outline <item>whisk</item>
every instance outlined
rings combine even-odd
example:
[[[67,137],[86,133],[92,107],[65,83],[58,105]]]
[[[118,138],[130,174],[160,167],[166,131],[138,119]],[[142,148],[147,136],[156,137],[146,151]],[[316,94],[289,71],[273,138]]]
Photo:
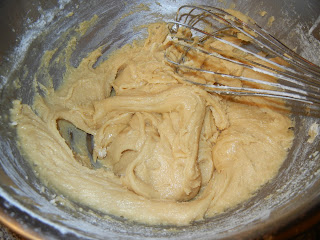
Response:
[[[182,50],[182,54],[177,57],[175,53],[170,52],[173,48],[168,48],[165,54],[166,60],[177,68],[177,71],[184,70],[190,72],[200,72],[213,75],[218,79],[236,79],[241,80],[243,86],[228,86],[224,80],[222,84],[219,80],[210,83],[199,83],[184,77],[185,81],[202,86],[208,91],[228,95],[236,95],[261,96],[279,98],[312,104],[316,106],[320,106],[320,68],[300,56],[280,42],[259,26],[250,18],[241,20],[235,16],[219,8],[208,6],[200,6],[184,5],[178,9],[175,21],[168,22],[170,33],[170,41],[173,46]],[[233,74],[229,74],[197,66],[193,66],[190,57],[193,54],[201,54],[210,58],[217,58],[221,61],[226,61],[251,70],[268,77],[270,76],[278,81],[265,81],[264,79],[252,78]],[[218,49],[207,47],[209,41],[218,41],[228,47],[232,47],[237,54],[229,55]],[[240,33],[246,44],[241,45],[229,40],[230,36],[238,38]],[[285,61],[285,63],[280,63],[273,58],[278,57]],[[182,30],[188,29],[188,34],[180,34]]]

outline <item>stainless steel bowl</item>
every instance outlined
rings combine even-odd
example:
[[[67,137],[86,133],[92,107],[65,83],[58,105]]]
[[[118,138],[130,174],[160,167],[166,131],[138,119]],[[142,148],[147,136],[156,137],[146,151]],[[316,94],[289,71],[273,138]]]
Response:
[[[294,144],[277,177],[262,187],[253,198],[226,212],[212,218],[183,227],[148,226],[132,223],[115,217],[101,218],[99,214],[74,203],[72,208],[51,203],[53,192],[48,189],[43,190],[42,186],[18,149],[15,140],[16,134],[9,120],[9,112],[13,99],[20,98],[25,103],[31,104],[33,95],[32,82],[44,52],[64,43],[73,33],[64,34],[70,29],[82,21],[91,19],[95,14],[99,17],[95,24],[79,39],[71,59],[72,63],[75,67],[86,54],[102,45],[104,53],[99,61],[104,60],[111,51],[125,44],[146,36],[146,28],[140,26],[154,22],[172,19],[178,6],[192,1],[173,1],[168,0],[156,1],[95,0],[91,1],[69,0],[46,1],[42,0],[2,0],[0,4],[0,60],[1,88],[0,167],[0,220],[21,234],[29,238],[62,239],[98,239],[119,238],[123,239],[160,238],[188,239],[253,238],[275,234],[292,222],[301,220],[303,216],[319,208],[320,200],[320,144],[318,136],[313,143],[308,143],[308,129],[313,122],[319,123],[319,113],[305,114],[303,109],[292,116],[296,123]],[[297,48],[297,52],[314,63],[320,65],[320,43],[317,39],[320,27],[316,25],[320,10],[320,4],[317,0],[299,1],[284,0],[252,1],[211,1],[196,1],[196,3],[226,7],[233,7],[250,16],[290,47]],[[57,69],[52,65],[51,73],[57,87],[58,86],[64,69]],[[269,16],[275,16],[275,21],[271,27],[267,26]],[[268,11],[268,16],[264,18],[258,13],[262,10]],[[18,84],[22,85],[19,89],[15,88]]]

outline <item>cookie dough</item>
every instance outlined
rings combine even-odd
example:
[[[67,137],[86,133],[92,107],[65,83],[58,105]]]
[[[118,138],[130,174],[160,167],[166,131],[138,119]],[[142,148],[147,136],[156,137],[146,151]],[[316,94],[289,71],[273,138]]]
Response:
[[[41,86],[46,95],[36,94],[32,107],[15,100],[11,118],[17,123],[17,131],[22,151],[44,184],[72,201],[78,202],[100,212],[148,224],[163,224],[184,225],[225,211],[248,199],[264,184],[274,177],[285,159],[292,142],[293,134],[290,128],[294,125],[286,113],[277,110],[268,98],[224,97],[209,93],[199,87],[184,82],[182,77],[164,58],[164,52],[170,45],[167,40],[168,29],[166,25],[159,23],[150,26],[148,38],[142,43],[134,43],[114,52],[108,59],[94,68],[93,65],[101,54],[100,48],[93,52],[76,68],[67,67],[63,84],[56,90],[49,86]],[[257,73],[241,67],[217,62],[212,65],[222,72],[254,77]],[[91,153],[83,137],[68,132],[68,125],[93,138],[94,145]],[[192,76],[195,81],[202,82],[211,77],[204,74]],[[100,168],[93,167],[92,160],[100,164]],[[235,80],[234,85],[243,84]],[[70,147],[70,142],[77,146]]]

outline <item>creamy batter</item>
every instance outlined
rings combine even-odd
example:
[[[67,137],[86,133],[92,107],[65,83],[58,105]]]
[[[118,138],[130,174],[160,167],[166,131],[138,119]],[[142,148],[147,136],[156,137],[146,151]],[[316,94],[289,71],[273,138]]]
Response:
[[[162,224],[185,225],[193,221],[213,216],[235,206],[251,197],[260,187],[276,175],[292,143],[292,122],[286,114],[271,106],[271,100],[260,98],[228,98],[208,93],[199,87],[185,83],[182,77],[164,59],[164,52],[170,45],[167,40],[168,31],[166,24],[155,24],[149,27],[149,36],[144,42],[126,46],[112,54],[108,59],[95,68],[91,67],[100,55],[99,49],[90,54],[77,68],[67,68],[63,84],[56,90],[49,86],[41,86],[46,92],[45,96],[36,95],[32,108],[15,100],[11,118],[17,122],[17,131],[22,149],[36,172],[45,185],[71,200],[108,214],[125,217],[130,220],[151,224]],[[249,70],[216,62],[213,66],[224,72],[253,77],[257,74]],[[94,145],[91,162],[86,142],[81,134],[93,137]],[[193,80],[203,82],[208,76],[193,75]],[[78,130],[79,136],[70,135],[70,126]],[[103,167],[97,168],[93,166],[92,161],[99,163]],[[241,85],[240,81],[234,81],[233,85]],[[73,140],[76,147],[69,147]]]

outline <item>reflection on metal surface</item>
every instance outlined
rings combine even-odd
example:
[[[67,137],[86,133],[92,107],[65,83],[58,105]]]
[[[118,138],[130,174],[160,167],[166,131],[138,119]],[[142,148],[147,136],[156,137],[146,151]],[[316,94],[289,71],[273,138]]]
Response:
[[[30,230],[26,229],[24,225],[20,224],[14,219],[11,218],[6,214],[0,209],[0,223],[4,224],[7,227],[14,232],[27,239],[38,240],[44,239],[42,238],[41,238],[32,230]],[[13,239],[15,239],[14,237]]]
[[[319,16],[315,22],[310,29],[309,28],[308,34],[312,34],[316,39],[320,41],[320,14]]]

